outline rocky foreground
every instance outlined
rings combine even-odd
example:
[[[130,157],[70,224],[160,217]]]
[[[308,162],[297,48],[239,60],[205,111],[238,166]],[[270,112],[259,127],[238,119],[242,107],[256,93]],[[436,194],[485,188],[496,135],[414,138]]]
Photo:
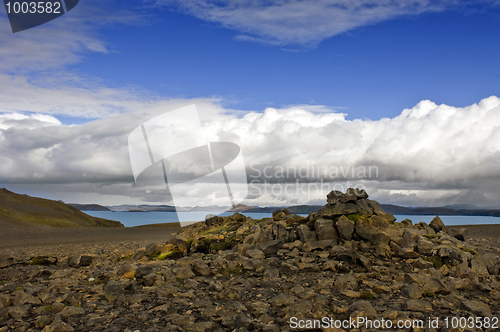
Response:
[[[497,331],[492,324],[487,328],[452,328],[443,324],[445,318],[492,318],[500,316],[500,266],[498,242],[468,239],[466,233],[448,230],[437,216],[429,225],[422,223],[414,225],[409,219],[398,223],[364,192],[350,189],[347,193],[331,192],[324,207],[306,218],[294,215],[285,210],[274,213],[273,218],[254,220],[237,213],[230,217],[210,217],[207,221],[184,228],[165,243],[152,243],[142,248],[129,244],[96,246],[69,250],[29,249],[21,251],[4,250],[0,258],[0,331],[289,331],[293,321],[302,320],[305,325],[315,319],[351,320],[359,318],[396,321],[424,320],[426,328],[400,329],[412,331]],[[316,328],[309,331],[374,331],[382,328]],[[428,328],[428,318],[439,319],[439,326]]]

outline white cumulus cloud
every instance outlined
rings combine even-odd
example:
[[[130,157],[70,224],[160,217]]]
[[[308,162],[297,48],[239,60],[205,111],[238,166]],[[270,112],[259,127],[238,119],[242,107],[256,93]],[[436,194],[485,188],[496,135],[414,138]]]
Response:
[[[322,203],[328,190],[349,184],[365,186],[374,199],[406,205],[439,205],[464,203],[491,206],[498,204],[497,189],[500,183],[500,98],[493,96],[467,107],[440,106],[426,99],[410,109],[404,109],[398,117],[375,120],[346,120],[345,114],[315,106],[293,106],[280,109],[269,108],[261,112],[233,112],[209,101],[197,104],[207,140],[215,142],[232,142],[239,145],[245,160],[249,181],[257,182],[260,192],[253,190],[247,199],[247,204],[274,205]],[[134,128],[154,115],[151,113],[129,114],[92,121],[82,125],[70,126],[60,124],[53,116],[11,114],[0,116],[0,181],[11,186],[26,185],[49,186],[51,191],[58,189],[68,197],[80,197],[77,190],[71,195],[68,188],[82,187],[108,197],[128,197],[147,202],[161,202],[161,191],[138,187],[134,184],[127,147],[127,136]],[[217,197],[212,197],[205,191],[200,190],[200,203],[217,204]],[[290,185],[306,184],[305,193]],[[163,112],[176,108],[177,104],[172,102]],[[359,172],[372,166],[372,174]],[[284,189],[286,184],[289,192],[278,192],[277,188]],[[176,103],[189,103],[188,99]],[[301,173],[292,173],[301,169]]]

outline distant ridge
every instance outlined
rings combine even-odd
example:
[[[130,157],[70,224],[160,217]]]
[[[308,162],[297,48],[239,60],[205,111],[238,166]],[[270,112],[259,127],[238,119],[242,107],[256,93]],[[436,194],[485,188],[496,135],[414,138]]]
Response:
[[[0,188],[0,228],[7,228],[25,226],[42,226],[65,227],[125,227],[120,222],[94,217],[88,215],[73,207],[62,202],[13,193],[5,188]]]
[[[477,216],[485,216],[500,217],[500,209],[481,209],[472,205],[450,205],[442,207],[407,207],[389,204],[380,204],[384,210],[394,215],[440,215],[444,216],[448,215]],[[322,207],[319,205],[307,205],[283,206],[260,207],[256,206],[250,206],[239,204],[232,208],[228,208],[227,212],[254,213],[271,213],[287,208],[292,214],[307,214],[316,212]],[[150,211],[167,212],[176,212],[176,207],[165,205],[122,205],[109,207],[114,211],[135,211],[146,212]],[[220,210],[220,206],[197,206],[193,207],[185,206],[177,208],[177,212],[207,212]]]
[[[119,205],[115,206],[109,206],[105,208],[107,208],[111,211],[118,212],[176,212],[176,208],[174,206],[166,205]]]
[[[475,216],[485,216],[500,217],[500,209],[459,209],[443,207],[404,207],[395,205],[385,204],[381,204],[381,207],[386,211],[393,214],[406,215],[439,215],[443,216],[450,215]]]
[[[111,211],[110,209],[104,206],[97,204],[83,204],[71,203],[67,203],[67,205],[71,206],[81,211]]]

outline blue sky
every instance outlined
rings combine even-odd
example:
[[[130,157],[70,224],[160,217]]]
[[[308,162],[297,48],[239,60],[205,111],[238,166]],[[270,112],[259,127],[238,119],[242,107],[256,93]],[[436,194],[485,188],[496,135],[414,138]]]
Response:
[[[500,165],[500,6],[496,0],[467,1],[387,0],[287,0],[265,1],[235,0],[148,0],[142,1],[82,0],[71,12],[46,24],[13,34],[4,11],[0,12],[0,185],[15,191],[71,202],[109,204],[167,204],[164,189],[135,186],[126,137],[139,125],[156,116],[189,104],[196,104],[202,123],[206,140],[239,144],[250,180],[264,169],[329,166],[343,171],[361,167],[377,167],[376,178],[361,178],[351,175],[335,178],[322,178],[312,175],[300,180],[307,183],[326,181],[331,185],[364,187],[372,197],[380,202],[412,206],[437,206],[451,204],[474,204],[485,207],[499,207]],[[255,191],[244,199],[246,205],[324,204],[327,188],[302,195],[298,192],[285,195]],[[218,195],[199,189],[197,205],[219,204]],[[295,183],[297,178],[270,177],[258,188],[269,189],[276,183]]]
[[[105,54],[96,53],[87,55],[85,60],[74,65],[74,69],[104,80],[111,85],[136,85],[169,97],[222,97],[232,108],[261,111],[267,107],[278,107],[295,104],[318,104],[340,109],[348,114],[348,118],[364,118],[377,119],[396,116],[402,109],[412,107],[422,99],[429,99],[439,104],[444,103],[456,106],[466,106],[497,93],[500,86],[500,46],[499,11],[484,7],[482,11],[474,11],[470,8],[461,10],[456,9],[397,17],[376,24],[361,26],[326,39],[313,47],[298,45],[272,45],[235,39],[238,31],[179,12],[166,9],[145,10],[149,16],[147,24],[139,25],[116,24],[99,29],[112,52]]]

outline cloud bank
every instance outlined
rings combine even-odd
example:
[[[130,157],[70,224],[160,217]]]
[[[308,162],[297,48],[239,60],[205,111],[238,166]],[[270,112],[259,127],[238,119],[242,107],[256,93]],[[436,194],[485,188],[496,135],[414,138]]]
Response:
[[[493,96],[464,108],[436,104],[426,99],[412,108],[403,110],[398,117],[375,120],[346,120],[344,113],[326,112],[324,107],[296,106],[279,109],[272,108],[239,116],[215,103],[207,101],[197,105],[202,118],[205,135],[209,141],[224,141],[238,144],[244,156],[249,180],[256,185],[245,203],[264,205],[322,203],[326,193],[336,185],[361,185],[368,189],[374,198],[387,202],[408,205],[439,205],[463,203],[492,206],[500,203],[496,193],[500,182],[500,98]],[[135,186],[130,166],[127,144],[128,134],[138,125],[150,118],[151,114],[129,114],[97,120],[74,126],[62,125],[54,116],[30,114],[11,113],[0,116],[0,182],[10,186],[33,185],[49,186],[71,196],[69,188],[80,187],[74,197],[80,197],[85,191],[101,194],[111,203],[113,196],[145,202],[164,203],[161,189]],[[195,190],[201,204],[217,204],[218,200],[208,188]],[[289,186],[289,192],[272,191],[272,187],[299,183],[307,186],[300,192]],[[357,173],[362,167],[377,169],[370,175]],[[164,104],[163,111],[174,109],[178,104]],[[305,172],[295,174],[290,171],[301,169]],[[325,186],[310,186],[323,182]],[[313,172],[319,169],[330,171]]]

